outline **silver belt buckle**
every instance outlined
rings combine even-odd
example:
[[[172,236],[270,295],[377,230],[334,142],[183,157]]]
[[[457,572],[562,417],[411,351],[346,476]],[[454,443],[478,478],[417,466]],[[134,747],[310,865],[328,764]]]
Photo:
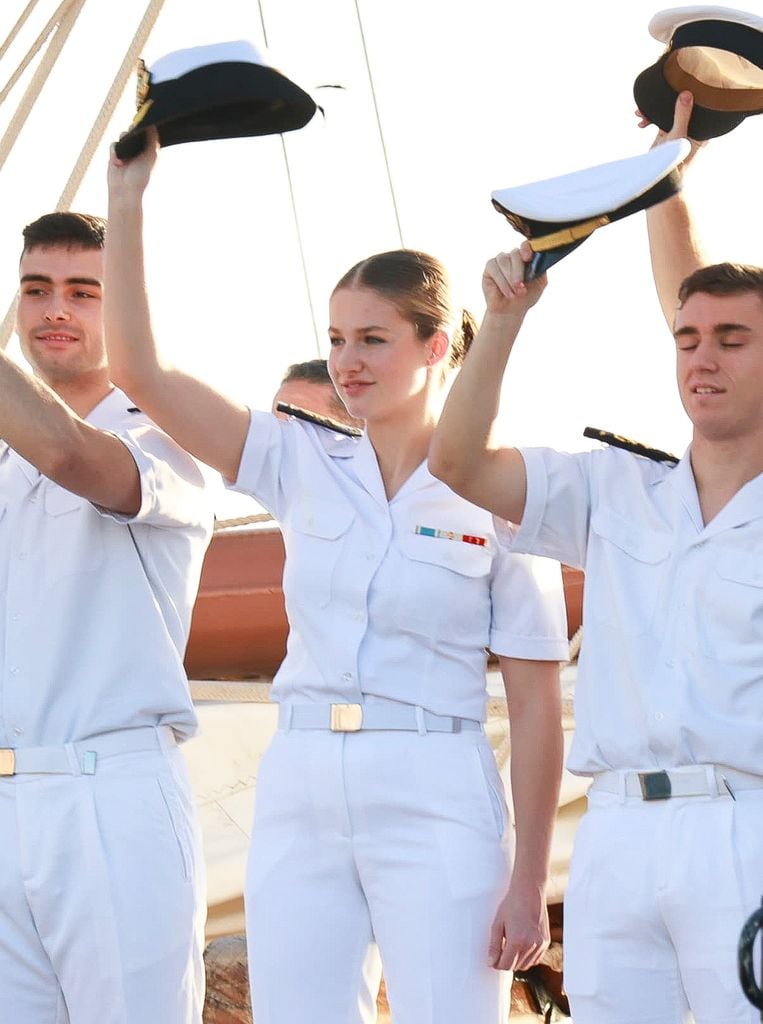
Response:
[[[638,776],[641,789],[642,797],[645,801],[668,799],[672,793],[671,780],[666,770],[652,772],[639,772]]]
[[[0,748],[0,777],[5,776],[11,776],[15,775],[15,751],[11,748]]]
[[[330,730],[340,732],[355,732],[361,729],[363,720],[362,705],[358,704],[332,704],[330,716]]]

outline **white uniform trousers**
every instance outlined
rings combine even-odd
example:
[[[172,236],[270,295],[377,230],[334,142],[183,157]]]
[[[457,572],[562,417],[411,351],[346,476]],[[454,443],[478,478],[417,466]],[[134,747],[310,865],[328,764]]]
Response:
[[[19,775],[0,779],[0,833],[2,848],[0,875],[0,1020],[5,1024],[200,1024],[203,1005],[203,925],[206,912],[200,842],[185,765],[179,750],[167,740],[166,730],[156,730],[156,749],[98,757],[94,775]]]
[[[589,808],[578,829],[565,902],[564,980],[575,1024],[706,1024],[760,1024],[760,1013],[745,999],[737,975],[737,945],[744,922],[760,904],[763,893],[763,789],[750,789],[731,795],[682,797],[650,801],[598,792],[589,794]]]
[[[277,733],[261,764],[245,894],[252,1002],[256,1024],[371,1024],[375,1019],[381,957],[391,1010],[396,1024],[497,1024],[507,1019],[510,976],[486,966],[490,925],[509,882],[509,857],[504,844],[505,802],[492,751],[482,731],[453,734],[380,731],[345,733],[291,729]]]

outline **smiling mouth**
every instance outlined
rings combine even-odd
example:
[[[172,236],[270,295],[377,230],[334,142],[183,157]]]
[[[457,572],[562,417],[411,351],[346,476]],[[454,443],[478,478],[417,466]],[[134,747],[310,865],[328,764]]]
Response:
[[[703,395],[708,395],[719,394],[723,393],[721,389],[719,389],[709,386],[697,386],[692,389],[692,393],[702,396]]]
[[[58,345],[62,346],[75,343],[78,339],[74,336],[66,334],[55,334],[50,333],[46,334],[37,335],[37,340],[43,344],[52,345]]]

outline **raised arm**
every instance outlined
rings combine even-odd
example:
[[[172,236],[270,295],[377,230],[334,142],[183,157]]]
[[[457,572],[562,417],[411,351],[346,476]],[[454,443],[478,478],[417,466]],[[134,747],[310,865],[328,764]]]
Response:
[[[0,437],[42,474],[65,488],[104,508],[127,515],[137,514],[141,504],[140,478],[135,462],[125,445],[114,435],[97,429],[80,418],[43,382],[22,370],[4,352],[0,352]]]
[[[666,201],[650,208],[647,212],[647,221],[651,261],[655,285],[664,316],[671,333],[680,283],[694,271],[708,262],[705,256],[683,190]],[[688,127],[693,105],[693,95],[686,91],[679,94],[676,102],[673,126],[669,133],[659,131],[655,141],[655,145],[674,139],[688,137]],[[684,174],[701,145],[691,140],[693,149],[681,168]],[[642,119],[642,127],[649,123]]]
[[[249,423],[249,413],[246,407],[225,397],[206,384],[162,360],[157,352],[152,330],[145,281],[143,251],[143,195],[156,160],[158,145],[156,133],[152,128],[145,151],[130,162],[119,161],[112,152],[109,167],[109,212],[105,259],[104,313],[106,339],[112,378],[137,405],[184,448],[231,480],[236,479]]]
[[[463,497],[503,518],[516,522],[521,521],[526,497],[526,476],[523,458],[516,449],[496,447],[491,441],[491,432],[498,411],[502,379],[511,350],[527,312],[540,296],[546,284],[545,275],[524,285],[525,264],[533,257],[527,242],[520,249],[499,255],[487,264],[483,277],[483,287],[487,308],[480,330],[452,387],[434,437],[429,456],[429,470]]]

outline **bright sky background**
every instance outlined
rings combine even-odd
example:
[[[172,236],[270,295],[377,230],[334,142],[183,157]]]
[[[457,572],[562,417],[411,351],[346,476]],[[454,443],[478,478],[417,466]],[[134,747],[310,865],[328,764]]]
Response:
[[[261,0],[261,10],[274,62],[308,90],[323,83],[342,83],[346,91],[323,91],[326,116],[285,138],[310,289],[304,279],[280,138],[239,140],[174,147],[164,152],[147,200],[149,282],[157,337],[178,362],[257,407],[267,407],[287,363],[326,353],[327,298],[335,281],[355,260],[400,245],[363,47],[365,40],[405,245],[432,251],[449,266],[463,304],[482,315],[481,272],[486,259],[519,239],[489,203],[492,190],[631,155],[647,148],[653,130],[637,130],[632,95],[633,78],[662,53],[646,26],[659,7],[651,0],[516,3],[508,0],[343,0]],[[672,341],[661,316],[651,281],[643,213],[600,231],[550,273],[549,289],[525,326],[504,393],[502,427],[509,442],[579,449],[590,446],[581,432],[590,423],[681,453],[689,438],[688,424],[675,394]],[[22,225],[54,206],[146,5],[146,0],[90,0],[0,176],[0,215],[5,243],[0,252],[0,317],[13,296]],[[763,263],[761,200],[763,116],[707,146],[686,183],[710,258]],[[143,55],[148,63],[177,48],[244,37],[264,43],[260,9],[253,0],[167,0]],[[101,147],[73,208],[104,214],[106,147]],[[0,64],[1,88],[57,3],[41,0],[32,23]],[[134,109],[134,79],[105,137],[109,141],[128,126]],[[27,0],[5,0],[0,6],[0,43],[4,39]],[[0,109],[0,133],[8,125],[31,75],[27,73]]]

